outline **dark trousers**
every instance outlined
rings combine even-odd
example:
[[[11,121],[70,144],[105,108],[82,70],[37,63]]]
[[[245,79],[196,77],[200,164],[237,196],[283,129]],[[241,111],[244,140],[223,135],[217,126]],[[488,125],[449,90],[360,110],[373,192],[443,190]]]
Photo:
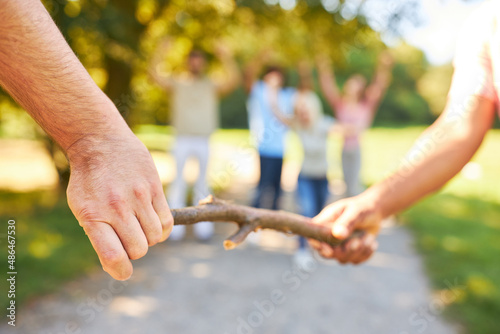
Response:
[[[325,205],[329,195],[328,186],[328,181],[326,177],[318,178],[313,178],[299,175],[298,181],[297,192],[302,215],[312,218],[321,212]],[[305,238],[301,237],[299,239],[299,248],[305,248],[306,244]]]
[[[281,193],[281,178],[283,159],[274,157],[267,157],[260,155],[260,177],[255,198],[252,205],[257,208],[269,208],[275,211],[278,207],[278,204]],[[271,206],[267,205],[268,201],[271,201]]]

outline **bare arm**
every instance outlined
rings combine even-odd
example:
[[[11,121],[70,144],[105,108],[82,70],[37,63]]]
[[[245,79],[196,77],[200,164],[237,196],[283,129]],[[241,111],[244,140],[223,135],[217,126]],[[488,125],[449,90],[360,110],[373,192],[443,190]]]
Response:
[[[335,113],[339,108],[341,104],[341,94],[336,82],[334,70],[333,70],[330,62],[325,55],[318,57],[316,61],[319,78],[320,88],[328,103]]]
[[[249,94],[262,69],[264,63],[269,56],[269,52],[261,52],[245,67],[244,72],[243,82],[246,93]]]
[[[147,252],[148,247],[167,237],[172,226],[172,218],[163,194],[159,177],[148,151],[132,133],[114,105],[95,84],[69,47],[39,0],[0,0],[0,83],[30,114],[61,147],[66,152],[71,168],[71,176],[68,188],[68,204],[84,229],[97,253],[104,269],[114,278],[126,280],[132,273],[131,259],[139,258]]]
[[[171,39],[164,39],[160,44],[154,53],[152,58],[150,67],[148,70],[150,77],[159,85],[163,88],[167,90],[171,90],[173,85],[173,81],[171,76],[164,73],[161,73],[160,69],[160,65],[165,55],[171,47]]]
[[[366,92],[366,98],[368,103],[372,106],[372,110],[375,112],[383,97],[390,83],[391,79],[391,71],[393,62],[392,57],[387,51],[381,54],[375,75],[374,79],[367,89]]]
[[[340,201],[324,209],[313,221],[331,226],[333,235],[338,238],[346,238],[353,230],[360,229],[369,232],[361,240],[349,241],[346,245],[334,248],[312,241],[312,246],[319,250],[321,254],[327,257],[333,257],[344,263],[348,262],[359,263],[367,259],[376,248],[375,237],[379,229],[381,219],[403,210],[423,197],[439,189],[463,168],[479,147],[486,133],[491,126],[494,118],[495,104],[491,100],[475,96],[471,96],[461,102],[449,102],[445,111],[433,125],[426,130],[418,140],[397,172],[390,177],[370,188],[359,196]]]
[[[227,77],[226,80],[216,84],[216,89],[218,94],[222,96],[229,94],[237,88],[241,81],[241,75],[239,67],[230,51],[223,45],[218,45],[217,48],[216,53],[219,59],[222,63],[224,68],[227,73]]]
[[[270,89],[269,95],[269,99],[271,107],[273,114],[280,122],[289,127],[293,126],[296,120],[295,114],[291,117],[287,117],[281,109],[278,102],[278,90],[276,89]],[[297,105],[295,105],[295,108],[297,108]]]

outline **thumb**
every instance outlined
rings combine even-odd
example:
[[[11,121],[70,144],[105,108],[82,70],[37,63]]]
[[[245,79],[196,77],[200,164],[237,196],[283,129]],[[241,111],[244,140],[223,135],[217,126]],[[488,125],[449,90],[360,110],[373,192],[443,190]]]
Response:
[[[337,218],[332,227],[332,235],[339,239],[345,239],[355,231],[353,230],[365,230],[372,234],[377,234],[380,227],[381,216],[370,210],[366,210],[357,203],[357,205],[352,205],[345,209],[341,215]]]
[[[346,209],[341,213],[333,224],[332,229],[332,235],[337,238],[342,240],[347,238],[358,226],[359,216],[357,210]]]
[[[344,206],[341,200],[332,204],[326,207],[316,216],[312,219],[312,223],[320,225],[328,225],[333,223],[343,212],[345,208],[345,204]]]

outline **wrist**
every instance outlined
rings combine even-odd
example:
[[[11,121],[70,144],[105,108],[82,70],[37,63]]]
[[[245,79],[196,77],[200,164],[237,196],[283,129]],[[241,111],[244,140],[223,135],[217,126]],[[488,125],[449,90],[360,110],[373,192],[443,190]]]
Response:
[[[393,214],[390,203],[391,199],[391,193],[389,187],[383,182],[370,187],[362,194],[364,202],[365,200],[372,204],[372,209],[383,219]]]
[[[106,155],[113,153],[113,149],[118,145],[122,145],[130,139],[135,137],[130,129],[113,104],[109,112],[103,113],[98,121],[91,124],[85,124],[69,145],[63,148],[71,165],[73,166],[80,163],[87,163],[91,160],[96,160]]]

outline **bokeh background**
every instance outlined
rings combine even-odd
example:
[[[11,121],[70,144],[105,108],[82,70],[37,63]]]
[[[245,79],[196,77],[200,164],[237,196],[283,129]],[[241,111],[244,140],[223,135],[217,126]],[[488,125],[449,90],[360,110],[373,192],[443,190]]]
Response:
[[[389,47],[395,60],[392,83],[375,119],[374,127],[363,136],[363,181],[367,186],[384,177],[397,166],[420,132],[435,119],[444,108],[453,70],[451,60],[460,22],[483,1],[438,0],[237,0],[43,0],[46,6],[72,48],[95,81],[115,103],[129,125],[151,151],[165,187],[176,177],[170,152],[173,142],[172,130],[169,124],[169,97],[149,77],[147,71],[154,51],[164,36],[171,36],[173,43],[163,65],[166,71],[182,72],[186,56],[193,47],[204,50],[209,57],[211,75],[222,75],[221,66],[213,55],[216,43],[221,41],[231,49],[242,67],[265,48],[273,49],[273,61],[287,68],[289,86],[297,84],[296,63],[304,59],[312,61],[317,53],[327,53],[333,61],[340,84],[355,71],[371,78],[379,52]],[[26,306],[32,298],[56,291],[61,284],[98,270],[98,260],[87,239],[66,205],[65,192],[69,171],[65,156],[26,113],[5,93],[0,92],[0,230],[1,254],[6,254],[6,225],[9,218],[17,220],[18,266],[23,270],[18,285],[18,302]],[[410,229],[435,292],[446,288],[445,280],[457,280],[466,287],[463,294],[446,308],[446,316],[468,333],[498,333],[500,306],[500,182],[497,176],[500,164],[497,152],[500,145],[500,130],[493,129],[478,154],[442,192],[427,199],[397,218]],[[251,192],[257,179],[257,154],[253,152],[249,138],[244,90],[240,88],[222,100],[220,116],[221,128],[212,138],[213,155],[211,159],[209,177],[214,192],[222,197],[239,198],[238,189]],[[288,192],[293,193],[302,157],[301,149],[296,136],[289,134],[282,187]],[[333,137],[330,144],[331,180],[333,193],[342,191],[339,138]],[[197,173],[196,162],[190,162],[184,176],[193,180]],[[229,163],[236,160],[245,166],[237,174],[230,172]],[[1,292],[5,290],[5,279],[0,281]],[[324,104],[326,114],[332,111]]]

